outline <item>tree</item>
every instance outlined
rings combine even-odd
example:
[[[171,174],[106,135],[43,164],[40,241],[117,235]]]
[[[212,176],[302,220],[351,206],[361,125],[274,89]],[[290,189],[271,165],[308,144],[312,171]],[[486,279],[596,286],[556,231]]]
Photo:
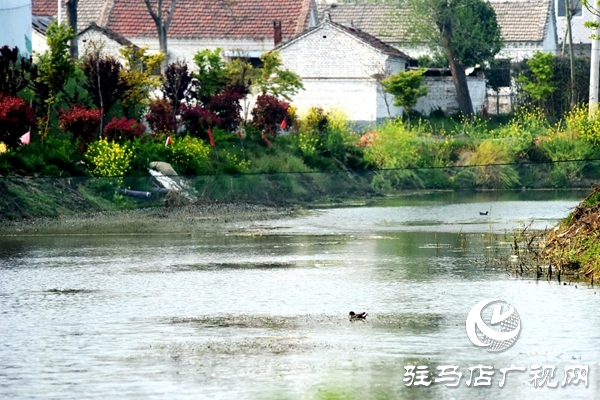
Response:
[[[299,76],[295,73],[282,67],[283,63],[278,51],[270,51],[272,52],[263,53],[260,58],[263,63],[263,67],[256,79],[255,84],[259,92],[263,95],[270,94],[276,97],[281,96],[291,102],[291,96],[296,94],[300,89],[304,89]]]
[[[183,100],[189,101],[192,97],[193,85],[192,83],[193,77],[192,73],[188,71],[187,63],[179,61],[178,62],[169,64],[164,73],[162,90],[165,99],[169,101],[171,106],[174,124],[173,125],[173,135],[177,134],[177,117]]]
[[[59,94],[64,91],[64,87],[69,78],[74,74],[75,66],[70,57],[68,50],[69,46],[68,43],[75,36],[72,28],[60,25],[54,20],[47,30],[47,42],[49,50],[39,56],[38,69],[38,73],[36,77],[36,86],[37,94],[43,96],[43,101],[47,107],[46,126],[42,134],[43,138],[47,134],[49,126],[51,109],[59,102]]]
[[[163,7],[163,0],[156,0],[156,10],[153,9],[150,3],[150,0],[143,0],[151,16],[155,23],[157,29],[159,40],[159,45],[160,51],[166,56],[161,67],[163,70],[166,68],[168,60],[167,33],[175,11],[177,0],[170,0],[170,4],[169,8]],[[165,13],[167,17],[163,17]]]
[[[125,60],[125,65],[120,72],[120,80],[126,89],[123,93],[122,102],[127,116],[131,118],[137,116],[150,102],[150,93],[161,85],[162,77],[154,74],[165,58],[163,53],[155,54],[148,54],[147,47],[140,48],[133,46],[127,46],[119,50],[120,54]]]
[[[492,60],[502,47],[502,39],[500,29],[496,19],[495,11],[487,1],[481,0],[408,0],[410,15],[408,21],[413,42],[426,43],[435,51],[441,48],[447,59],[449,64],[457,94],[459,107],[464,115],[469,119],[473,114],[473,108],[465,74],[465,67],[483,64]]]
[[[424,78],[425,69],[421,69],[415,70],[402,71],[383,80],[381,83],[386,91],[394,96],[394,105],[403,107],[408,117],[409,125],[410,123],[410,112],[419,99],[427,94],[427,89]]]
[[[546,53],[536,52],[532,59],[528,60],[527,64],[530,68],[533,75],[533,79],[528,78],[527,76],[522,74],[518,76],[517,81],[523,85],[522,89],[529,94],[530,97],[540,103],[548,98],[556,89],[556,87],[553,82],[554,75],[553,68],[554,56],[550,53]]]
[[[194,74],[194,78],[197,80],[198,84],[197,90],[198,98],[202,103],[207,103],[213,95],[215,95],[218,91],[223,90],[229,81],[229,72],[226,64],[221,57],[221,49],[218,48],[212,51],[208,49],[202,50],[195,54],[194,60],[198,68],[198,72]]]
[[[102,55],[100,49],[96,49],[86,55],[81,64],[82,70],[87,79],[82,82],[85,89],[86,89],[94,104],[101,112],[101,117],[100,132],[102,136],[104,129],[104,119],[114,105],[122,99],[123,93],[127,90],[127,86],[121,78],[122,65],[117,59],[112,56],[108,56]]]

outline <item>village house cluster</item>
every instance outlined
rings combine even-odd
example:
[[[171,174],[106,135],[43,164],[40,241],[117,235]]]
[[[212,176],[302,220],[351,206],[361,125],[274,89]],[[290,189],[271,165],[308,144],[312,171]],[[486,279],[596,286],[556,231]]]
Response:
[[[401,114],[401,107],[393,107],[393,96],[384,93],[376,78],[382,74],[393,74],[414,66],[416,57],[429,53],[427,47],[410,44],[406,30],[406,13],[394,2],[385,2],[297,0],[218,2],[178,0],[168,32],[168,56],[170,61],[186,61],[193,67],[193,55],[200,50],[221,48],[223,57],[245,57],[256,63],[262,53],[275,49],[280,51],[285,67],[299,74],[305,87],[292,101],[300,111],[313,106],[344,109],[351,120],[369,122]],[[565,0],[491,0],[505,43],[496,59],[514,62],[529,58],[537,51],[557,54],[566,40],[566,17]],[[105,52],[117,56],[119,48],[127,45],[148,46],[151,51],[158,51],[159,47],[155,25],[143,1],[105,0],[78,0],[78,49],[82,54],[93,43],[102,43]],[[427,95],[419,100],[414,110],[426,115],[435,109],[450,114],[458,111],[454,86],[449,70],[431,69],[426,72]],[[502,107],[510,107],[511,95],[510,83],[499,91],[499,96],[489,96],[481,66],[472,66],[466,70],[474,110],[494,112],[497,108],[489,102],[502,101]],[[58,9],[57,0],[11,0],[31,3],[32,28],[29,49],[39,53],[45,51],[45,31],[52,19],[57,18]],[[583,24],[592,17],[589,11],[579,5],[574,11],[572,22],[573,41],[580,52],[589,54],[590,32]]]

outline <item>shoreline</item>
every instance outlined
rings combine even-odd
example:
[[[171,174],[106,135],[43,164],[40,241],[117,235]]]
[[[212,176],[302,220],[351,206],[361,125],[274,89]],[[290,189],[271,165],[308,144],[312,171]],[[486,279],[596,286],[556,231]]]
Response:
[[[46,217],[12,220],[3,220],[0,226],[0,237],[39,236],[88,236],[111,235],[182,235],[198,233],[213,233],[229,231],[237,223],[278,219],[297,215],[298,211],[288,207],[279,207],[242,203],[208,203],[175,207],[160,207],[72,214],[55,217]]]

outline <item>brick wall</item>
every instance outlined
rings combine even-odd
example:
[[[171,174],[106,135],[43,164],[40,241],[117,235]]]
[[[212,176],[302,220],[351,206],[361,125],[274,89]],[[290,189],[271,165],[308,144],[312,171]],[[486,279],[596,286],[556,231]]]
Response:
[[[417,103],[414,109],[422,114],[427,115],[433,110],[440,109],[447,115],[451,115],[459,112],[455,87],[451,77],[426,77],[426,83],[428,88],[428,92],[427,96],[420,98]],[[481,113],[486,101],[486,85],[485,78],[471,77],[467,77],[467,81],[474,110],[477,113]]]

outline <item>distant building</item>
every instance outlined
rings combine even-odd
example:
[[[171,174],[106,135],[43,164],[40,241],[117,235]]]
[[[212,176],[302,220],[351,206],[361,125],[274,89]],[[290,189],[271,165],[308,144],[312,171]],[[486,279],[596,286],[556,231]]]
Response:
[[[393,96],[383,93],[375,75],[380,74],[385,75],[393,74],[406,70],[410,57],[374,37],[351,26],[344,26],[325,19],[319,26],[310,29],[288,42],[277,47],[281,55],[285,67],[295,72],[301,77],[305,90],[300,91],[292,100],[301,112],[315,106],[327,109],[336,108],[343,109],[348,115],[350,120],[360,122],[374,122],[380,119],[401,114],[403,108],[393,106]]]
[[[23,56],[29,56],[32,52],[32,4],[31,0],[1,0],[0,5],[0,47],[6,45],[12,48],[17,47]]]

